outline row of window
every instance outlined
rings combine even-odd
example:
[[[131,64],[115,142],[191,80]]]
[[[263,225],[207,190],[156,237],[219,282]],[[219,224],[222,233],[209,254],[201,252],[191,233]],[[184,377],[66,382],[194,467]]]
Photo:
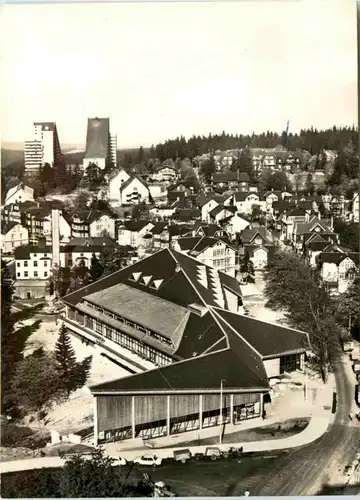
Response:
[[[83,324],[88,328],[105,337],[112,341],[136,354],[142,358],[146,359],[155,364],[160,365],[166,365],[172,362],[171,357],[167,356],[153,348],[134,338],[112,327],[90,317],[91,316],[83,315],[70,309],[68,312],[69,318]]]
[[[28,271],[24,271],[24,278],[28,278],[29,276],[29,275]],[[38,278],[38,271],[34,271],[33,276],[34,278]],[[48,273],[46,270],[43,274],[44,279],[45,278],[48,277]],[[20,278],[21,278],[21,272],[17,272],[17,277]]]
[[[172,346],[171,340],[164,337],[132,321],[121,316],[115,314],[111,312],[107,311],[100,307],[96,305],[86,301],[84,301],[85,304],[93,309],[114,319],[124,324],[144,333],[159,341],[168,345]]]
[[[230,258],[227,258],[223,259],[214,259],[213,262],[213,267],[216,268],[222,268],[227,267],[232,265],[232,259]]]
[[[46,260],[45,260],[41,262],[43,262],[43,267],[48,267],[48,261]],[[38,267],[38,261],[32,261],[33,267]],[[28,261],[24,261],[24,267],[28,267]],[[17,267],[21,267],[21,261],[19,262],[17,262]],[[46,257],[46,254],[45,255]]]

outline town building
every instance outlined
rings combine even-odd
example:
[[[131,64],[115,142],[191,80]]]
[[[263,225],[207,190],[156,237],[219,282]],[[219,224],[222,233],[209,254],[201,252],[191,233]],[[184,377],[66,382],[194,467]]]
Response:
[[[175,182],[178,176],[177,170],[175,166],[167,165],[160,165],[156,167],[156,172],[151,175],[152,179],[162,182]]]
[[[238,424],[248,419],[261,417],[263,408],[263,396],[270,391],[269,379],[286,372],[303,368],[304,356],[308,346],[308,337],[305,333],[266,323],[238,314],[242,307],[241,291],[237,280],[200,263],[191,257],[167,248],[63,298],[66,310],[62,321],[71,333],[96,346],[105,356],[122,364],[132,373],[129,377],[90,387],[94,400],[94,439],[96,444],[112,440],[167,435],[218,425],[220,421]]]
[[[34,201],[34,189],[22,183],[20,183],[15,186],[7,191],[4,206],[11,205],[20,204],[29,201]]]
[[[359,221],[359,193],[355,192],[353,195],[352,203],[351,206],[352,214],[352,218],[353,222],[358,223]]]
[[[35,122],[33,125],[33,140],[25,142],[24,158],[25,164],[25,172],[31,174],[38,173],[40,167],[46,164],[46,163],[52,166],[62,158],[60,143],[58,136],[57,128],[55,122]]]
[[[238,212],[246,214],[251,215],[254,205],[258,205],[261,210],[265,209],[265,202],[261,198],[260,194],[255,192],[245,192],[239,191],[234,193],[233,198],[233,204],[236,208]]]
[[[359,253],[333,252],[328,252],[324,251],[319,254],[317,258],[318,266],[320,270],[323,281],[329,286],[331,292],[336,293],[344,293],[352,282],[356,272],[359,268]]]
[[[150,200],[150,192],[148,187],[143,180],[135,176],[132,176],[120,186],[120,195],[119,202],[120,206],[127,205],[135,205],[143,202],[148,204]]]
[[[109,202],[111,206],[119,206],[120,204],[121,196],[120,189],[123,184],[130,179],[131,176],[127,173],[125,169],[121,168],[121,169],[113,172],[108,179],[108,196]]]
[[[189,237],[179,238],[174,244],[172,248],[177,251],[182,252],[197,259],[200,262],[215,269],[236,278],[236,275],[239,270],[238,253],[235,246],[226,241],[214,237],[202,236],[196,236],[194,237]]]
[[[91,210],[84,210],[79,212],[73,216],[71,228],[71,234],[73,238],[78,237],[86,238],[89,237],[99,237],[106,236],[115,239],[116,235],[116,217],[109,213],[102,211],[90,209]]]
[[[27,245],[29,242],[29,233],[28,229],[21,224],[16,222],[11,221],[1,225],[1,250],[2,254],[11,254],[17,246]]]
[[[104,170],[108,166],[116,166],[116,139],[110,135],[110,118],[100,118],[96,117],[94,118],[88,118],[86,143],[85,154],[83,162],[83,168],[85,172],[90,164],[96,165],[100,170]]]

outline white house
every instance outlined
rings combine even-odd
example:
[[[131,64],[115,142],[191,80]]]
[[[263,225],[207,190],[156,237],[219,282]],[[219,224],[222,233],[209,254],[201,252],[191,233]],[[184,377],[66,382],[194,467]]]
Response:
[[[191,237],[179,238],[173,245],[174,250],[184,253],[195,258],[202,263],[210,266],[217,270],[234,277],[238,269],[236,248],[227,242],[216,238],[199,236],[197,237]]]
[[[12,204],[18,204],[22,203],[26,201],[34,201],[34,189],[23,184],[19,182],[19,184],[9,189],[6,195],[5,202],[5,206]]]
[[[176,180],[177,178],[177,173],[176,168],[169,165],[162,165],[158,166],[155,173],[151,175],[152,179],[162,182],[172,182]]]
[[[158,206],[151,208],[149,211],[150,215],[151,215],[155,217],[166,219],[166,218],[170,218],[174,215],[176,211],[176,207],[161,206],[157,207]]]
[[[116,221],[114,217],[108,214],[104,213],[99,215],[96,219],[89,223],[89,237],[101,237],[105,234],[112,238],[115,238],[115,229]]]
[[[29,234],[28,229],[21,224],[16,222],[10,221],[10,222],[3,224],[1,228],[1,249],[2,253],[7,254],[12,253],[15,248],[23,245],[27,245],[29,241]]]
[[[250,223],[239,215],[240,214],[233,214],[232,216],[228,217],[224,223],[225,223],[225,228],[228,233],[233,236],[241,232],[248,227],[249,227]]]
[[[148,187],[142,180],[135,176],[133,176],[123,183],[120,187],[120,205],[131,205],[138,204],[142,202],[149,203],[150,196],[150,192]]]
[[[130,179],[130,176],[123,168],[118,171],[114,172],[109,178],[108,183],[108,196],[110,205],[117,206],[121,204],[120,202],[121,198],[120,189],[123,184]]]
[[[201,210],[201,221],[209,223],[210,221],[210,212],[216,207],[220,205],[220,203],[214,199],[212,198],[202,205]]]
[[[359,254],[355,253],[346,254],[345,252],[322,252],[318,257],[318,265],[321,271],[321,275],[324,282],[326,282],[335,293],[344,293],[352,282],[354,275],[359,264]]]
[[[261,270],[265,268],[267,266],[269,253],[269,248],[267,248],[263,246],[248,246],[245,250],[253,264],[255,270]]]
[[[166,186],[167,185],[155,183],[157,184],[149,184],[148,187],[150,194],[152,199],[156,205],[166,205],[168,201],[168,192]]]
[[[259,194],[254,192],[237,192],[233,194],[234,198],[234,205],[240,213],[251,214],[254,205],[258,205],[262,211],[266,203],[260,199]]]
[[[150,230],[154,227],[154,223],[148,221],[140,220],[133,220],[127,221],[118,227],[118,244],[121,246],[128,246],[137,247],[143,244],[147,245],[145,240],[144,242],[144,237],[149,234],[149,240],[152,236]]]

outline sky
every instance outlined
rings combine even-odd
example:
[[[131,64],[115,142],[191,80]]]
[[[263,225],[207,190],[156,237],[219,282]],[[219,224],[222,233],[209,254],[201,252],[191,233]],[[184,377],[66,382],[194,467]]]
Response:
[[[335,125],[351,125],[357,122],[357,73],[356,0],[335,0],[267,1],[247,2],[128,3],[28,5],[8,4],[3,7],[1,27],[1,65],[0,70],[2,89],[1,124],[3,142],[21,142],[32,138],[32,122],[37,121],[56,121],[61,143],[85,144],[87,117],[110,117],[111,132],[118,134],[118,148],[145,147],[178,136],[205,135],[226,132],[235,134],[284,130],[289,118],[292,132],[309,127],[324,128]]]

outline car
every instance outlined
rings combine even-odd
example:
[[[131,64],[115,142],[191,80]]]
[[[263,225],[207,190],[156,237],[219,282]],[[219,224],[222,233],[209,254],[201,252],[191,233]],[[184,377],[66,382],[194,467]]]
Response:
[[[148,466],[152,466],[154,467],[163,465],[162,464],[162,458],[158,457],[155,455],[143,455],[143,456],[135,458],[134,460],[134,464],[144,465]]]
[[[111,458],[113,460],[112,465],[115,466],[125,466],[127,463],[126,459],[122,457],[118,456],[112,456],[108,457]]]

